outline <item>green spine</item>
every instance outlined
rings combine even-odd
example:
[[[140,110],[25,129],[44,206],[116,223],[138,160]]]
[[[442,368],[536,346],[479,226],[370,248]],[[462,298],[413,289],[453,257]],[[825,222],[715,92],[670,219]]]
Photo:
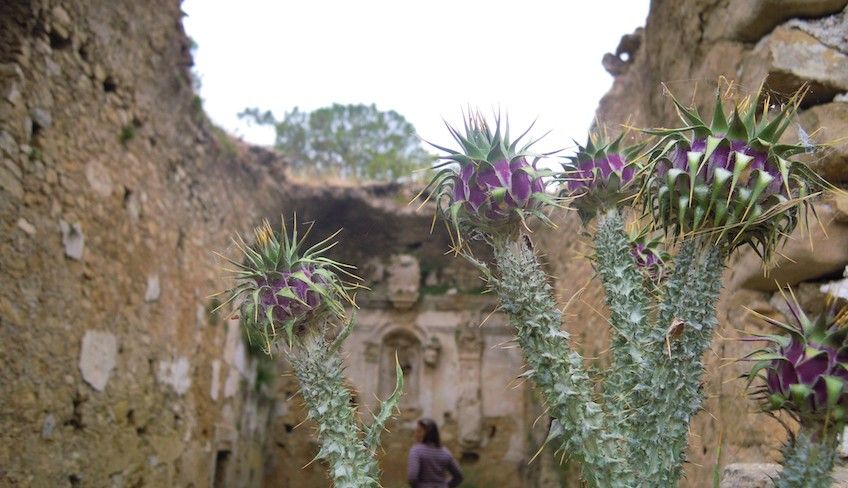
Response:
[[[634,393],[638,392],[650,365],[647,357],[651,344],[648,334],[649,328],[647,312],[649,303],[643,275],[639,272],[630,253],[631,246],[624,230],[623,219],[617,210],[610,210],[600,223],[594,239],[596,256],[595,267],[603,282],[607,305],[611,312],[612,336],[611,344],[612,362],[604,386],[604,404],[615,419],[622,436],[630,438],[629,419]]]
[[[783,448],[783,469],[780,476],[775,483],[775,488],[808,488],[829,487],[832,483],[831,472],[835,462],[837,443],[837,429],[831,426],[829,431],[820,431],[814,432],[802,426],[800,432]]]
[[[592,384],[579,354],[570,349],[568,333],[561,328],[562,318],[551,289],[535,255],[522,240],[511,240],[509,236],[495,235],[492,243],[500,276],[493,279],[493,283],[511,323],[517,330],[518,341],[524,352],[530,369],[527,374],[543,393],[551,416],[560,421],[562,450],[580,462],[584,479],[593,487],[615,488],[633,486],[625,470],[626,462],[620,452],[620,440],[610,435],[605,413],[593,397]]]
[[[381,404],[381,409],[364,433],[356,419],[357,415],[348,390],[343,384],[343,364],[337,349],[353,327],[352,322],[332,344],[328,343],[324,333],[312,334],[305,338],[301,347],[287,352],[308,410],[308,416],[318,424],[317,435],[321,448],[316,458],[327,460],[330,467],[330,475],[336,488],[378,488],[380,471],[375,456],[380,440],[380,434],[391,413],[396,407],[401,394],[403,383],[402,371],[396,365],[397,383],[394,393]]]
[[[701,380],[704,368],[702,357],[711,344],[713,332],[717,323],[716,306],[720,294],[724,255],[723,251],[696,238],[684,240],[675,260],[674,270],[666,285],[665,294],[659,307],[658,322],[648,336],[653,345],[649,357],[649,374],[643,379],[642,389],[634,394],[637,406],[632,417],[633,435],[630,439],[632,469],[653,486],[674,487],[680,478],[688,444],[689,425],[702,403]]]

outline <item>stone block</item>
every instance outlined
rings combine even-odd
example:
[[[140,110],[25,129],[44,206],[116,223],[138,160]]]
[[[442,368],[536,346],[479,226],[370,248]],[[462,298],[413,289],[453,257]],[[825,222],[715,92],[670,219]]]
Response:
[[[743,86],[757,87],[764,78],[769,89],[784,94],[791,94],[806,84],[810,88],[805,100],[806,105],[829,102],[838,94],[848,90],[848,55],[834,48],[824,44],[811,34],[800,29],[782,26],[761,41],[750,55],[744,59],[742,64],[744,75],[741,81]]]
[[[794,17],[819,17],[838,12],[848,4],[847,0],[732,0],[709,16],[704,35],[709,40],[731,39],[749,42],[756,41],[782,23]]]
[[[160,294],[160,280],[158,275],[151,275],[147,277],[147,285],[144,298],[144,302],[149,302],[158,301]]]
[[[417,301],[421,279],[419,262],[416,258],[410,255],[396,255],[391,258],[388,270],[388,276],[387,285],[390,300],[395,307],[402,310],[410,308]]]
[[[103,197],[107,197],[111,195],[112,191],[112,181],[110,175],[102,164],[96,161],[91,161],[85,165],[85,173],[87,181],[95,193]]]
[[[108,332],[88,330],[83,337],[79,361],[79,366],[82,377],[93,389],[100,391],[104,391],[116,364],[117,354],[117,340],[115,336]]]
[[[170,386],[178,395],[185,394],[191,386],[192,382],[191,375],[191,368],[188,358],[184,357],[180,357],[170,361],[160,361],[157,373],[157,378],[160,383]]]
[[[81,260],[83,256],[84,250],[85,238],[79,223],[70,224],[64,220],[60,220],[59,224],[66,256],[75,260]]]
[[[801,113],[798,118],[798,123],[810,135],[813,143],[824,144],[824,148],[810,155],[803,155],[799,157],[811,166],[816,172],[834,184],[848,183],[848,134],[848,103],[835,102],[815,106]],[[848,198],[843,194],[837,196],[836,200],[842,202],[837,204],[838,212],[848,213]],[[781,141],[792,143],[797,142],[799,138],[796,130],[790,129]]]
[[[0,190],[16,199],[22,199],[24,195],[24,190],[21,182],[17,176],[12,172],[8,170],[6,165],[0,167]]]

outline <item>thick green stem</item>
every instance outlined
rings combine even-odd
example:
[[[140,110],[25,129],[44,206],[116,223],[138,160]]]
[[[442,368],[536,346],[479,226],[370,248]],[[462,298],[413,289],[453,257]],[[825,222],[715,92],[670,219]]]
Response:
[[[808,488],[829,487],[833,483],[831,474],[836,455],[838,429],[831,425],[829,429],[815,429],[802,426],[797,435],[783,448],[783,470],[775,484],[775,488]]]
[[[701,380],[704,368],[702,358],[711,343],[716,323],[716,305],[721,287],[724,253],[719,249],[699,239],[685,240],[675,260],[674,272],[666,284],[665,294],[660,306],[657,323],[647,336],[652,343],[648,357],[649,365],[642,382],[642,389],[635,393],[636,408],[631,419],[634,436],[629,439],[634,472],[640,475],[645,486],[674,487],[680,478],[688,444],[689,425],[702,403]]]
[[[317,435],[322,448],[316,457],[328,461],[335,488],[378,488],[378,467],[371,450],[366,446],[361,429],[356,420],[356,412],[351,403],[350,393],[342,384],[342,362],[338,353],[330,347],[322,334],[315,333],[305,338],[302,345],[290,353],[290,359],[308,410],[308,416],[318,423]]]
[[[621,436],[627,438],[632,436],[629,427],[629,417],[633,407],[634,394],[638,392],[650,365],[647,355],[652,343],[648,334],[650,327],[647,315],[649,299],[645,287],[645,278],[638,270],[631,255],[631,247],[624,230],[623,219],[617,210],[612,210],[601,221],[594,237],[596,256],[595,267],[603,282],[607,305],[611,312],[610,322],[612,329],[611,350],[612,354],[611,366],[604,385],[604,404],[614,419]]]
[[[523,350],[530,370],[528,374],[544,395],[550,415],[557,420],[562,432],[562,450],[581,463],[583,476],[590,486],[609,488],[633,486],[633,480],[627,476],[627,464],[622,452],[620,439],[609,434],[609,424],[603,411],[593,397],[592,384],[584,368],[583,361],[579,354],[570,349],[568,333],[562,329],[562,315],[556,304],[550,285],[533,252],[521,239],[515,240],[505,236],[493,236],[492,243],[500,276],[493,283],[511,323],[517,330],[518,341]]]

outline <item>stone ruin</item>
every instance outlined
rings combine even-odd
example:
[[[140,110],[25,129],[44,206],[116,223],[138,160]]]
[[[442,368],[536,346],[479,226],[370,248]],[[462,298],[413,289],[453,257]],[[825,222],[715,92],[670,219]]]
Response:
[[[430,211],[407,208],[408,190],[390,185],[356,186],[306,183],[289,176],[283,156],[233,139],[209,123],[191,86],[189,42],[181,27],[179,2],[170,0],[118,4],[104,0],[8,0],[0,3],[0,356],[0,486],[328,486],[322,465],[310,462],[317,450],[292,378],[251,352],[234,320],[208,297],[225,285],[211,250],[228,249],[228,238],[284,211],[319,221],[318,236],[344,227],[340,259],[357,264],[371,291],[359,293],[359,327],[345,347],[348,378],[364,413],[391,389],[395,351],[407,378],[407,393],[384,441],[384,486],[402,486],[413,421],[424,414],[438,420],[447,442],[475,486],[544,487],[575,479],[573,469],[559,466],[548,451],[529,464],[545,435],[544,409],[518,378],[524,363],[493,297],[482,293],[483,282],[459,259],[444,254],[449,242],[442,230],[429,235]],[[848,184],[848,50],[846,0],[655,0],[645,27],[629,35],[602,61],[614,77],[613,87],[600,103],[598,115],[608,126],[670,123],[674,116],[660,83],[706,108],[719,75],[735,79],[748,91],[765,79],[769,89],[786,92],[806,83],[812,88],[798,122],[804,128],[822,127],[810,136],[833,146],[813,162],[817,170],[836,184]],[[792,239],[767,278],[747,250],[734,257],[719,312],[721,330],[707,359],[706,411],[694,421],[685,486],[709,486],[715,466],[730,466],[727,478],[756,479],[756,466],[732,463],[775,462],[784,433],[779,425],[757,413],[734,379],[743,369],[726,361],[746,352],[734,339],[758,329],[746,308],[777,317],[781,312],[774,281],[792,284],[804,302],[813,304],[827,290],[845,290],[848,259],[848,202],[843,198],[820,202],[822,225]],[[565,215],[556,230],[537,230],[562,305],[580,292],[565,314],[581,353],[602,366],[607,335],[603,304],[589,264],[572,258],[587,251],[573,216]]]

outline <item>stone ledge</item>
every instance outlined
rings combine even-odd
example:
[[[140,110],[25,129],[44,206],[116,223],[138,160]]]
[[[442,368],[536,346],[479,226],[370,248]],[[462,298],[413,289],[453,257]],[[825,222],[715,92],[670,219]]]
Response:
[[[770,488],[774,487],[773,479],[777,478],[780,473],[782,468],[780,464],[766,463],[734,463],[726,466],[723,471],[720,488]],[[848,488],[848,467],[843,466],[835,468],[833,473],[834,481],[832,488]]]

